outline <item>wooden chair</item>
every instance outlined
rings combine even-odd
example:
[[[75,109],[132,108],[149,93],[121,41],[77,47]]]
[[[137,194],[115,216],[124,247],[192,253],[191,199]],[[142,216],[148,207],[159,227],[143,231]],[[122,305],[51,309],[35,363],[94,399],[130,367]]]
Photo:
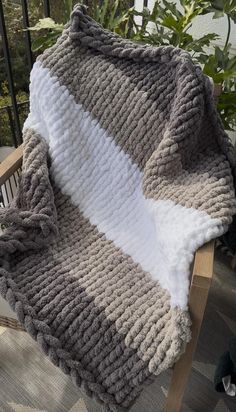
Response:
[[[181,409],[182,400],[190,372],[193,358],[196,347],[206,305],[213,272],[214,246],[214,242],[210,242],[202,247],[196,252],[193,266],[191,282],[189,294],[189,305],[192,321],[192,341],[188,344],[185,352],[174,366],[167,399],[166,412],[179,412]],[[15,174],[19,175],[22,161],[22,147],[19,147],[0,164],[0,185],[2,192],[7,191],[7,185],[10,185],[12,179],[14,179]],[[18,330],[24,330],[17,320],[7,316],[2,316],[0,311],[0,326],[12,328]],[[11,188],[11,195],[14,196],[13,190]],[[6,204],[11,199],[5,199]]]
[[[6,206],[11,200],[14,196],[16,190],[17,184],[18,179],[21,172],[22,156],[22,147],[20,146],[11,153],[0,165],[0,207]],[[17,320],[15,315],[7,304],[6,305],[0,296],[0,327],[8,327],[17,330],[24,330],[24,329]],[[1,232],[1,226],[0,228],[0,234]]]

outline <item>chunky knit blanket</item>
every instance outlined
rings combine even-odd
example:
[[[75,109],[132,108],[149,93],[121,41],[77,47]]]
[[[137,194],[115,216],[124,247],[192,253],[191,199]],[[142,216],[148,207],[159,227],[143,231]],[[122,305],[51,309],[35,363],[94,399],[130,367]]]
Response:
[[[225,233],[236,210],[234,186],[235,161],[233,148],[224,130],[214,106],[211,83],[185,51],[168,46],[154,47],[125,40],[101,27],[90,18],[80,4],[74,9],[70,21],[56,45],[43,53],[37,60],[31,72],[30,97],[30,112],[23,129],[24,137],[22,174],[17,194],[10,206],[0,212],[1,221],[5,228],[0,240],[0,292],[16,312],[20,321],[54,363],[88,394],[101,403],[106,411],[123,411],[129,408],[145,384],[176,361],[190,339],[190,322],[187,305],[190,266],[195,252],[202,244]]]

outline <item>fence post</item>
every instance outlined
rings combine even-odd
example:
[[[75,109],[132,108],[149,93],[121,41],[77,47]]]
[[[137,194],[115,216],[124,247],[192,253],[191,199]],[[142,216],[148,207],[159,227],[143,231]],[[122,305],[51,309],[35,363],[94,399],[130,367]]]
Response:
[[[26,46],[28,63],[29,65],[29,69],[31,70],[33,63],[33,59],[31,47],[31,40],[30,31],[28,30],[26,30],[25,33]],[[26,29],[29,27],[29,20],[28,9],[27,0],[21,0],[22,8],[23,21],[23,25],[24,29]]]
[[[44,13],[45,17],[50,17],[50,7],[49,0],[44,0]]]
[[[10,55],[8,42],[6,29],[2,1],[0,1],[0,33],[2,37],[2,40],[3,52],[6,66],[6,70],[9,88],[10,93],[11,97],[14,116],[14,122],[16,130],[17,142],[17,143],[21,143],[22,141],[22,136],[19,116],[16,98],[14,87],[14,85]]]
[[[18,146],[17,141],[15,130],[14,123],[12,115],[11,107],[9,106],[7,106],[6,109],[8,116],[9,123],[11,131],[11,132],[13,139],[15,148],[16,147]]]

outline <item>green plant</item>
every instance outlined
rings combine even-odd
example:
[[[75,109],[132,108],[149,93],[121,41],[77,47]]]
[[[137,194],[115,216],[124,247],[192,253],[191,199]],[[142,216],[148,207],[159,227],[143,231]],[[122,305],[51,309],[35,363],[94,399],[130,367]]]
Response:
[[[11,111],[11,99],[8,88],[6,82],[1,83],[2,91],[0,98],[0,146],[13,146],[12,132],[10,128],[9,115],[8,116],[7,106]],[[28,98],[28,94],[23,91],[19,91],[16,96],[17,103],[27,103]],[[28,104],[21,106],[19,112],[21,125],[22,125],[26,117],[28,110]]]
[[[137,40],[141,40],[155,45],[168,44],[185,49],[194,53],[194,55],[202,53],[204,46],[209,46],[210,42],[217,39],[218,35],[214,33],[207,34],[198,39],[194,39],[192,35],[189,34],[189,29],[191,28],[192,22],[198,15],[204,14],[209,6],[209,2],[203,1],[196,1],[180,0],[181,9],[173,2],[166,0],[156,0],[152,12],[146,7],[141,13],[134,11],[134,15],[142,17],[142,24],[140,29],[134,20],[135,32],[133,37]],[[152,23],[153,28],[150,33],[149,23]]]
[[[92,15],[94,19],[107,29],[115,32],[120,35],[124,37],[129,37],[129,31],[131,18],[134,11],[134,7],[129,7],[129,2],[122,0],[116,0],[112,1],[108,0],[104,0],[100,5],[99,2],[95,0],[92,0],[89,9],[90,14]]]
[[[35,26],[29,28],[30,31],[43,33],[42,34],[37,36],[32,42],[32,50],[33,52],[42,51],[53,45],[61,34],[64,28],[64,26],[65,25],[56,23],[53,19],[48,17],[48,18],[39,19],[39,20]]]

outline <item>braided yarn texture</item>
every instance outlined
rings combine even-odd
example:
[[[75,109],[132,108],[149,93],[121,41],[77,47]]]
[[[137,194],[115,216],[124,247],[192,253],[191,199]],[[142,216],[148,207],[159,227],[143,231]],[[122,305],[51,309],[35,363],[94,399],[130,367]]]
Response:
[[[55,45],[39,56],[31,72],[30,91],[30,112],[23,129],[23,166],[16,196],[8,208],[0,210],[0,221],[5,228],[0,238],[0,293],[10,304],[21,323],[53,363],[71,377],[73,382],[102,405],[106,412],[128,411],[145,385],[153,381],[158,374],[172,366],[183,352],[191,336],[191,322],[188,310],[188,296],[190,267],[195,251],[206,242],[223,234],[227,229],[236,210],[235,191],[235,161],[233,147],[223,128],[214,105],[210,82],[185,51],[170,46],[154,47],[125,40],[103,28],[89,17],[84,6],[78,5],[74,9],[69,23]]]

